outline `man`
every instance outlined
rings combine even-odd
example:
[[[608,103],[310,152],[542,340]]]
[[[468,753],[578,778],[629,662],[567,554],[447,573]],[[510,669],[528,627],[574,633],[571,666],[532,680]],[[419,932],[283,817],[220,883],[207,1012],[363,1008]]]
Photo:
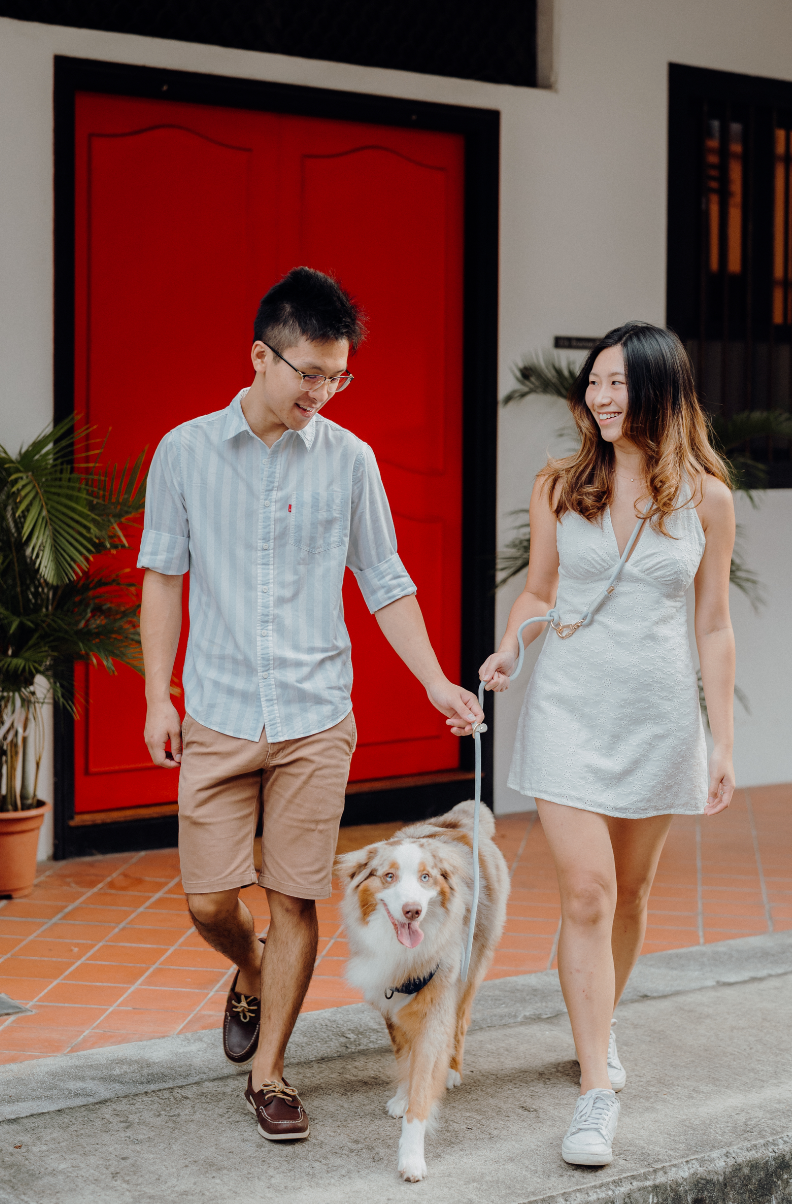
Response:
[[[308,1118],[296,1092],[282,1078],[285,1049],[311,979],[317,947],[316,900],[330,896],[332,867],[355,733],[350,696],[352,677],[349,640],[343,619],[341,592],[345,566],[351,569],[386,638],[418,679],[457,736],[483,717],[474,695],[446,680],[429,642],[412,583],[399,558],[390,511],[371,448],[318,413],[330,398],[353,381],[346,362],[364,335],[360,312],[336,281],[318,272],[297,267],[269,291],[260,304],[254,327],[253,383],[225,408],[169,431],[157,449],[150,471],[139,566],[145,568],[141,621],[147,700],[145,739],[155,765],[180,767],[179,844],[183,884],[193,924],[206,941],[239,968],[228,995],[223,1031],[225,1055],[239,1064],[253,1058],[245,1094],[263,1137],[273,1140],[308,1137]],[[190,633],[183,677],[187,715],[182,728],[168,688],[180,633],[183,573],[190,571]],[[239,889],[258,881],[267,891],[271,921],[266,943],[259,942]],[[262,870],[256,875],[252,849],[259,805],[262,809]]]

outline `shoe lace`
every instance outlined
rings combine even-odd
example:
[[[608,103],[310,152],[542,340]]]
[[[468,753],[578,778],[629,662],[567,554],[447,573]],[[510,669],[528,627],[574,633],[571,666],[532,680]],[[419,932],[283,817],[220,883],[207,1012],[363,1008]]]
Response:
[[[604,1092],[583,1099],[575,1118],[574,1126],[576,1130],[595,1130],[604,1133],[612,1112],[616,1104],[615,1098]]]
[[[299,1104],[297,1089],[286,1085],[285,1083],[275,1080],[265,1080],[262,1084],[260,1090],[269,1099],[277,1097],[294,1106],[298,1106]]]
[[[232,1005],[232,1010],[238,1013],[241,1020],[246,1023],[255,1017],[259,1002],[256,997],[247,997],[243,994],[240,994],[239,1001],[234,1001]]]

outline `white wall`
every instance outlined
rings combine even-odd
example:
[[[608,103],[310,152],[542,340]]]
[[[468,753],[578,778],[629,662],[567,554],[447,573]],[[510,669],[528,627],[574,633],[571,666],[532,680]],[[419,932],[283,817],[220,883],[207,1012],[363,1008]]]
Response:
[[[665,304],[667,62],[792,79],[792,6],[782,0],[559,0],[552,14],[554,61],[543,69],[554,89],[522,89],[175,42],[0,19],[0,441],[12,448],[40,431],[52,416],[52,71],[54,54],[198,71],[500,109],[502,114],[501,388],[510,387],[509,365],[524,351],[549,345],[554,334],[594,335],[633,316],[663,323]],[[758,619],[737,600],[734,613],[740,650],[740,683],[752,699],[753,717],[738,716],[738,775],[744,783],[792,779],[792,751],[781,737],[792,689],[776,668],[791,658],[792,630],[782,623],[770,623],[771,607]],[[527,503],[531,481],[562,418],[562,408],[540,400],[513,407],[502,414],[499,495],[502,544],[509,535],[509,511]],[[792,519],[792,495],[773,492],[762,510],[749,518],[748,560],[767,585],[772,607],[790,595],[779,548]],[[520,690],[498,703],[495,784],[498,810],[527,804],[504,786]],[[497,632],[502,631],[513,592],[504,589],[499,600]],[[762,675],[763,656],[774,673],[772,683]],[[42,795],[51,799],[51,772]]]

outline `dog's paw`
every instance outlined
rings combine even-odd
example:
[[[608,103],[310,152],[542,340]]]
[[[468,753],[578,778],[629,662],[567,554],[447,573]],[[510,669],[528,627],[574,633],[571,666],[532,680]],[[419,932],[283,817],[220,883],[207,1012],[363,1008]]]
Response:
[[[460,1086],[462,1082],[462,1075],[456,1070],[449,1068],[447,1075],[446,1084],[447,1089],[451,1089]]]
[[[407,1107],[407,1097],[398,1092],[386,1103],[386,1111],[389,1116],[397,1119],[403,1117]]]
[[[399,1159],[398,1169],[402,1179],[407,1182],[419,1182],[426,1178],[427,1173],[427,1169],[424,1157],[412,1154]]]

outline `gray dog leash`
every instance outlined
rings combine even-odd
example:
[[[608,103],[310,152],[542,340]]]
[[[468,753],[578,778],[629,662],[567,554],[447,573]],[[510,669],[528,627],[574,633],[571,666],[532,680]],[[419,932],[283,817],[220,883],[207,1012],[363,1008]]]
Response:
[[[598,609],[613,592],[620,574],[630,555],[639,536],[651,506],[650,501],[643,516],[638,520],[618,563],[605,586],[592,602],[582,617],[572,624],[561,624],[559,615],[555,607],[545,615],[526,619],[518,629],[517,636],[519,651],[517,664],[509,680],[513,682],[522,670],[525,652],[522,633],[529,624],[548,622],[562,640],[573,635],[580,627],[589,625]],[[466,980],[470,964],[480,888],[479,841],[479,827],[481,796],[481,752],[480,735],[488,730],[486,723],[473,724],[473,735],[475,747],[475,795],[473,838],[473,893],[468,933],[462,961],[461,974],[462,981]],[[482,710],[486,683],[482,681],[479,686],[478,697]]]

